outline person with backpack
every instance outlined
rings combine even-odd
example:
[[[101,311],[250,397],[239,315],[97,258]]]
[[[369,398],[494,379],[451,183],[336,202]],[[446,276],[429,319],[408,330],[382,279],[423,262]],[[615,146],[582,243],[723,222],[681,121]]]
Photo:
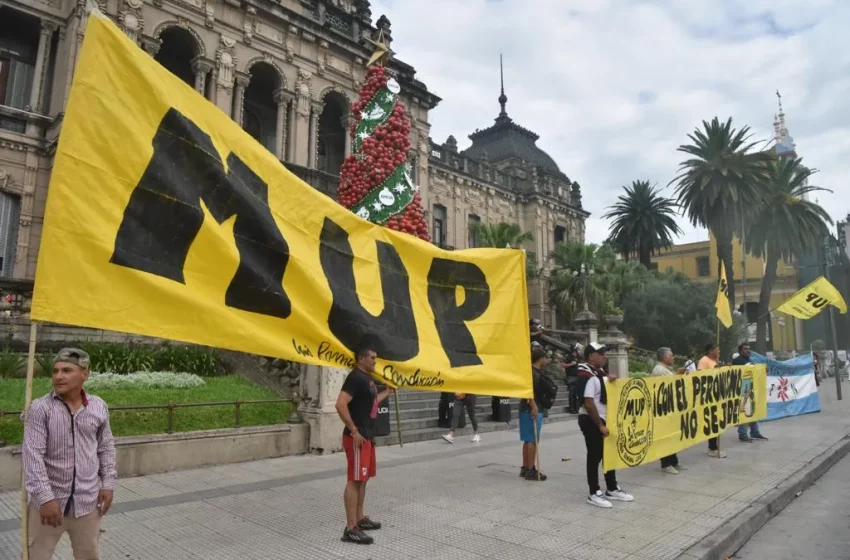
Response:
[[[606,423],[607,394],[604,379],[607,375],[612,381],[617,375],[606,374],[603,368],[606,361],[606,346],[592,341],[585,347],[584,362],[579,367],[580,390],[584,397],[583,404],[579,412],[579,426],[584,436],[587,450],[587,478],[589,489],[587,503],[600,508],[612,508],[611,500],[630,502],[634,500],[633,496],[625,491],[618,485],[615,471],[611,470],[604,473],[607,491],[603,494],[600,489],[598,474],[599,465],[603,458],[604,438],[609,435]]]
[[[543,372],[543,368],[548,364],[548,357],[546,351],[540,346],[534,346],[531,353],[532,365],[532,377],[534,398],[521,400],[519,411],[519,432],[520,438],[523,443],[523,459],[520,476],[527,480],[542,481],[547,479],[546,475],[539,473],[535,461],[537,454],[537,447],[543,423],[543,415],[541,409],[547,401],[543,385],[547,377]],[[548,381],[553,385],[555,384],[549,379]]]

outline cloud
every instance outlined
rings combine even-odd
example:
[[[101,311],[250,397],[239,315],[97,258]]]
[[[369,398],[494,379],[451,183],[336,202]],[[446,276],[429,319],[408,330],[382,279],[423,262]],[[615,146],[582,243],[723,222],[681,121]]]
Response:
[[[593,214],[587,225],[587,241],[599,242],[607,236],[607,222],[599,218],[620,193],[620,186],[645,178],[666,188],[683,157],[675,150],[704,119],[732,117],[737,126],[749,125],[758,139],[772,139],[777,88],[782,92],[788,127],[806,164],[820,170],[814,183],[834,191],[817,197],[836,221],[850,213],[850,189],[842,183],[850,174],[850,53],[850,40],[843,23],[850,20],[850,2],[838,0],[716,0],[708,3],[689,0],[461,0],[431,0],[427,2],[372,0],[372,15],[386,14],[392,22],[393,48],[398,57],[417,68],[417,77],[444,99],[430,116],[432,139],[441,143],[452,133],[463,148],[468,146],[467,134],[490,125],[499,111],[499,52],[504,53],[508,113],[516,122],[540,134],[538,145],[549,153],[568,176],[582,185],[584,206]],[[682,218],[683,242],[707,238],[707,232],[694,228]]]

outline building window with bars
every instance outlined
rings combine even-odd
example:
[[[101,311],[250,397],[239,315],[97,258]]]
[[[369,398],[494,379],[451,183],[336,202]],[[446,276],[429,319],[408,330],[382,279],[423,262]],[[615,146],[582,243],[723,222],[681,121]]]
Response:
[[[706,277],[711,276],[710,268],[710,264],[709,257],[697,257],[696,259],[697,273],[699,277]]]
[[[14,271],[15,253],[18,229],[20,206],[20,199],[15,195],[0,191],[0,277],[12,277]]]
[[[468,215],[468,248],[475,248],[480,247],[479,230],[481,220],[479,216],[472,214]]]
[[[441,246],[446,245],[447,235],[446,229],[447,221],[447,212],[445,207],[436,203],[433,207],[433,239],[436,244]]]

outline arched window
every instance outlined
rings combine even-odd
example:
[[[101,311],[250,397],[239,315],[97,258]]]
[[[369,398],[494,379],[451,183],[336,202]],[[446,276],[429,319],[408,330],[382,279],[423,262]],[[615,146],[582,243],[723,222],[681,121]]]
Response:
[[[275,135],[277,118],[277,104],[274,98],[275,93],[281,86],[279,74],[275,68],[266,62],[258,62],[250,68],[250,81],[245,91],[244,102],[243,128],[270,151],[274,153],[276,145]]]
[[[317,165],[318,169],[338,176],[345,156],[345,136],[347,132],[342,120],[348,111],[348,104],[346,98],[338,92],[331,91],[324,98],[323,110],[319,118],[318,129],[318,158]]]
[[[169,27],[160,34],[161,45],[154,59],[193,88],[195,84],[195,77],[192,62],[199,53],[199,48],[195,39],[190,32],[179,27]]]

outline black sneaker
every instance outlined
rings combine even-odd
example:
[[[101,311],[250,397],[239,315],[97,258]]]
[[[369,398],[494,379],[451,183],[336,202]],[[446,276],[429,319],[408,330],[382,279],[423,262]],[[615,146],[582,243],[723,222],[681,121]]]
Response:
[[[341,540],[345,542],[350,542],[358,544],[373,544],[374,540],[371,536],[367,535],[359,526],[354,529],[348,529],[346,526]]]
[[[529,470],[529,469],[525,467],[521,467],[519,475],[519,477],[524,478],[527,474]]]
[[[367,517],[365,517],[358,522],[358,527],[364,531],[375,530],[381,529],[382,526],[380,522],[376,522]]]
[[[529,469],[525,476],[525,480],[536,481],[544,481],[548,478],[544,473],[538,473],[538,471],[535,467],[531,469]]]
[[[739,437],[739,441],[748,443],[752,443],[752,439],[748,436]]]
[[[760,434],[754,434],[750,436],[752,438],[751,439],[755,440],[768,441],[768,438],[759,433]]]

